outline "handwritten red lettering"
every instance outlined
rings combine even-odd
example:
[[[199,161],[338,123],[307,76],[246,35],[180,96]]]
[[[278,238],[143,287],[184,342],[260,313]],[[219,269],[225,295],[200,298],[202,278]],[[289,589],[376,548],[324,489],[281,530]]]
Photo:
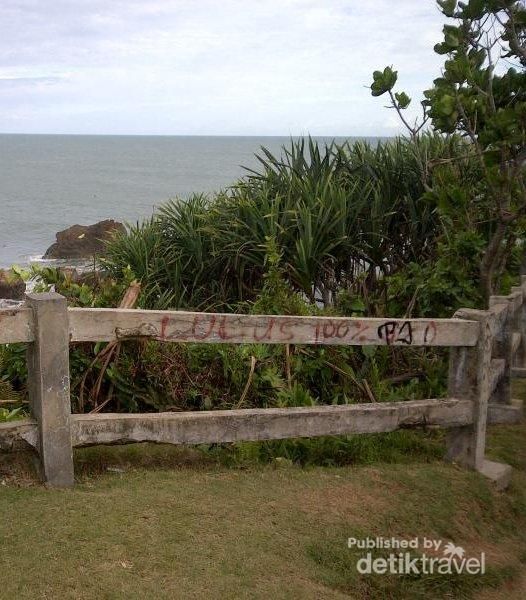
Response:
[[[222,316],[219,325],[218,334],[221,339],[226,340],[236,336],[229,336],[227,332],[227,320],[226,316]]]
[[[354,323],[354,325],[357,329],[357,331],[350,336],[349,341],[352,341],[358,337],[359,341],[363,341],[367,338],[363,335],[369,328],[369,326],[359,321],[358,321]]]
[[[293,320],[288,319],[286,320],[281,321],[279,329],[280,332],[283,337],[283,341],[287,341],[292,340],[294,336],[290,328],[293,324]]]
[[[332,320],[331,320],[324,322],[323,329],[323,337],[327,339],[327,338],[331,338],[335,336],[336,331],[336,327]]]
[[[198,333],[198,328],[200,324],[201,319],[201,315],[195,315],[192,328],[192,336],[196,339],[206,339],[211,336],[216,320],[216,316],[212,315],[209,320],[209,325],[208,330],[202,333]]]
[[[424,334],[424,344],[430,344],[435,340],[437,333],[437,329],[436,324],[433,320],[426,326]]]
[[[170,320],[169,316],[164,316],[161,321],[161,328],[160,337],[163,341],[166,337],[166,330],[169,324]]]
[[[257,324],[254,328],[253,333],[253,339],[258,342],[265,339],[270,339],[271,335],[275,322],[275,318],[271,317],[267,324],[266,329],[262,335],[258,335],[257,331],[258,327]]]
[[[349,331],[349,325],[348,323],[344,321],[345,322],[341,322],[337,325],[336,332],[336,337],[341,338],[339,339],[346,337]]]

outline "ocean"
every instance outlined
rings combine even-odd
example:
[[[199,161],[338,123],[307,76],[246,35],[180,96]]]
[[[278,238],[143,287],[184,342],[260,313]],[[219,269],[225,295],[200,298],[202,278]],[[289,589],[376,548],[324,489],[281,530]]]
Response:
[[[284,137],[106,136],[46,135],[19,135],[1,134],[0,142],[0,267],[25,263],[42,255],[54,241],[56,232],[77,223],[91,224],[109,217],[122,222],[134,223],[150,216],[157,206],[172,198],[184,198],[193,192],[211,192],[228,186],[246,172],[243,168],[258,165],[254,155],[264,146],[274,153],[279,153],[282,146],[289,143],[290,138]],[[329,138],[317,138],[325,142]],[[338,143],[346,138],[337,138]]]

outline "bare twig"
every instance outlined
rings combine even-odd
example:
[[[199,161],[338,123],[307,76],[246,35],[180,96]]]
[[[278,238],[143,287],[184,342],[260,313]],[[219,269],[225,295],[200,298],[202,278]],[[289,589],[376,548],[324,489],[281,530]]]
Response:
[[[241,407],[248,393],[253,377],[255,371],[256,363],[257,362],[255,357],[251,355],[251,365],[249,375],[241,396],[238,402],[235,406],[236,409]]]
[[[285,357],[286,373],[289,390],[292,386],[291,363],[290,344],[286,344],[285,347]]]
[[[112,396],[110,393],[102,404],[97,406],[97,401],[102,385],[104,376],[111,362],[115,363],[119,357],[121,341],[116,340],[110,343],[99,352],[86,370],[80,382],[79,399],[80,410],[83,410],[85,403],[84,394],[88,375],[98,362],[103,360],[103,364],[95,383],[90,393],[95,406],[92,412],[98,412],[108,403]],[[141,289],[141,284],[134,280],[130,285],[126,291],[119,305],[119,308],[129,309],[134,307],[138,300]]]
[[[363,386],[370,401],[370,402],[374,403],[378,402],[372,391],[366,379],[363,379],[362,382],[363,382]]]

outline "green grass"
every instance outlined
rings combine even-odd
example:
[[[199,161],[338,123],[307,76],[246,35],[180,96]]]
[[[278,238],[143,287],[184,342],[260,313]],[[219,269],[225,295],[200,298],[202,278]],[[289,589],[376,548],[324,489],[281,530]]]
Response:
[[[299,467],[284,459],[265,466],[250,461],[229,468],[210,454],[164,446],[146,445],[86,449],[76,452],[77,486],[72,490],[47,490],[31,480],[31,467],[20,458],[4,457],[0,465],[0,540],[1,598],[270,598],[417,598],[522,598],[525,592],[524,564],[526,558],[526,425],[491,428],[489,455],[514,464],[512,487],[504,493],[496,492],[485,478],[435,459],[437,439],[431,439],[433,449],[430,455],[411,441],[414,461],[397,464],[380,459],[372,463],[370,451],[355,456],[356,464],[339,467]],[[361,555],[346,548],[347,537],[423,537],[451,540],[472,555],[486,551],[488,568],[486,576],[432,577],[359,576],[354,566]],[[395,450],[401,442],[393,437]]]
[[[269,598],[379,598],[470,597],[487,588],[491,598],[510,597],[515,586],[521,586],[520,573],[526,558],[525,426],[492,428],[490,449],[494,457],[515,457],[512,489],[503,494],[495,492],[483,477],[440,462],[389,464],[382,462],[361,466],[300,468],[284,461],[268,467],[228,468],[194,451],[158,446],[141,446],[89,449],[77,452],[76,459],[79,482],[74,490],[56,491],[25,483],[12,486],[8,477],[0,492],[0,509],[4,517],[0,526],[1,545],[2,597],[11,598]],[[483,549],[488,555],[488,573],[485,577],[427,578],[359,576],[354,567],[357,557],[346,546],[347,537],[423,536],[450,539],[475,554]]]

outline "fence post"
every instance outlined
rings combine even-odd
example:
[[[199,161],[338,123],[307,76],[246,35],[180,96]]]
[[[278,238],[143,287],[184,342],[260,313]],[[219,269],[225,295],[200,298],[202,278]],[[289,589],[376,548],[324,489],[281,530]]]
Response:
[[[490,310],[495,309],[499,305],[507,306],[507,310],[503,316],[503,322],[501,327],[497,327],[493,345],[493,358],[501,362],[504,361],[504,366],[500,377],[491,396],[491,401],[500,404],[511,404],[511,372],[513,361],[512,339],[514,328],[516,321],[514,311],[514,306],[515,302],[514,297],[508,296],[490,296],[489,301]]]
[[[487,407],[490,395],[490,379],[492,340],[492,325],[493,317],[490,312],[471,309],[461,309],[454,314],[455,318],[479,321],[480,327],[479,336],[476,347],[459,347],[451,348],[448,381],[448,397],[452,398],[467,399],[473,401],[474,419],[472,425],[448,430],[446,459],[455,462],[472,469],[481,469],[484,461],[487,414]]]
[[[511,376],[513,379],[513,371],[514,367],[521,367],[524,360],[524,344],[522,328],[522,320],[524,309],[524,292],[522,286],[513,286],[510,291],[514,297],[519,297],[519,305],[515,312],[513,323],[513,334],[519,336],[520,342],[518,348],[512,353],[511,372],[512,370]]]
[[[517,320],[518,333],[521,335],[521,346],[516,363],[520,369],[526,369],[526,275],[521,275],[521,286],[516,289],[521,289],[523,299],[522,306],[519,312]]]
[[[493,481],[499,489],[504,489],[509,485],[512,470],[510,466],[485,459],[486,432],[488,405],[492,392],[492,350],[494,338],[494,330],[497,324],[497,317],[494,310],[484,311],[470,309],[462,309],[453,315],[457,318],[479,321],[480,326],[479,337],[476,347],[460,347],[451,349],[448,384],[448,397],[467,399],[473,401],[473,425],[450,429],[447,435],[446,460],[453,461],[465,467],[476,470]]]
[[[73,461],[70,428],[69,339],[69,330],[66,298],[56,293],[44,293],[42,294],[27,294],[26,299],[27,305],[33,310],[34,328],[34,342],[28,346],[28,387],[31,410],[38,423],[39,441],[38,447],[43,479],[49,487],[71,487],[74,481]]]

